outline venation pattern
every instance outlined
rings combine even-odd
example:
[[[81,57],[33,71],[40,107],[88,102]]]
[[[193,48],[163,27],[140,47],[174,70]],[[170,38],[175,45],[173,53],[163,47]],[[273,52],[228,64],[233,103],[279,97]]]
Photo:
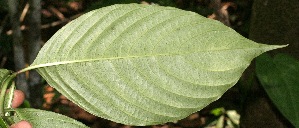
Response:
[[[78,128],[87,128],[87,126],[86,126],[80,122],[77,121],[69,117],[52,112],[34,109],[28,108],[21,108],[23,109],[17,108],[19,109],[14,109],[14,111],[16,114],[17,115],[13,117],[13,121],[16,122],[18,122],[24,120],[29,121],[34,128],[46,128],[44,127],[51,128],[65,127]]]
[[[228,89],[236,83],[245,69],[253,58],[266,51],[275,48],[271,46],[258,44],[246,39],[231,29],[221,24],[220,22],[205,18],[195,13],[167,7],[131,4],[127,5],[115,5],[103,8],[87,13],[63,27],[46,43],[30,68],[37,68],[38,72],[46,79],[49,84],[75,103],[92,114],[120,123],[134,125],[150,125],[179,120],[201,109],[210,103],[216,100]]]

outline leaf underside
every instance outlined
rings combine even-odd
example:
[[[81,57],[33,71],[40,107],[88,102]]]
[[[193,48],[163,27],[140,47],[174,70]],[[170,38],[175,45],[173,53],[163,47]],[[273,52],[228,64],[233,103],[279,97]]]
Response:
[[[37,69],[49,84],[75,103],[92,114],[120,123],[132,125],[153,125],[181,119],[203,108],[210,103],[216,100],[228,89],[236,83],[245,69],[253,58],[266,51],[281,47],[258,44],[243,37],[219,22],[205,18],[195,13],[167,7],[131,4],[125,5],[114,5],[89,12],[63,27],[46,43],[29,69]]]
[[[52,112],[41,110],[36,109],[24,108],[20,109],[14,109],[12,110],[16,113],[15,116],[13,118],[14,122],[18,122],[24,120],[29,121],[33,128],[88,128],[88,127],[81,123],[73,119],[66,116],[62,115]]]

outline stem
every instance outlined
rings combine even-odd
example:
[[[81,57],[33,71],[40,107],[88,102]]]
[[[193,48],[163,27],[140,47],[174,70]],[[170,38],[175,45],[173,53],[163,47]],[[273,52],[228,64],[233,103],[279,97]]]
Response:
[[[19,9],[20,7],[19,2],[20,4],[19,0],[7,0],[8,10],[10,18],[10,21],[13,33],[13,48],[14,58],[15,70],[20,70],[26,67],[25,58],[25,54],[24,49],[22,44],[23,38],[23,36],[20,27],[20,20]],[[26,96],[29,96],[28,86],[25,74],[23,73],[24,74],[19,74],[16,79],[16,84],[18,89],[22,90],[24,92]]]
[[[5,112],[5,116],[11,116],[9,112],[8,112],[5,110],[12,107],[12,103],[14,96],[14,92],[16,87],[15,86],[15,82],[12,82],[12,83],[9,88],[8,90],[10,91],[6,92],[4,105],[6,106],[4,106]]]
[[[33,67],[32,69],[31,66],[27,67],[12,74],[16,74],[15,75],[23,73],[30,70],[34,69]]]
[[[13,74],[11,75],[3,81],[3,83],[0,94],[0,114],[1,116],[5,116],[4,107],[5,103],[4,105],[5,95],[6,91],[11,82],[16,76],[17,75]]]
[[[41,48],[41,41],[42,43],[41,36],[41,0],[29,0],[30,9],[29,18],[28,45],[29,45],[28,50],[29,52],[28,61],[31,65],[32,64]],[[30,102],[34,108],[40,108],[42,105],[42,91],[35,91],[38,90],[42,90],[42,86],[40,86],[41,78],[41,77],[36,70],[30,70],[29,72],[29,76],[28,81],[30,98],[29,99]]]

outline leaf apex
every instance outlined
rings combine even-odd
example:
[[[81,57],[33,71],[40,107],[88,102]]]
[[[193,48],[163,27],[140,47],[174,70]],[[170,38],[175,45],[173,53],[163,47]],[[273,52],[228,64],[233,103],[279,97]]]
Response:
[[[263,44],[264,46],[263,47],[265,48],[265,52],[268,51],[281,48],[287,47],[289,44],[283,45],[273,45]]]
[[[273,49],[277,49],[286,47],[290,44],[287,44],[283,45],[273,45]]]

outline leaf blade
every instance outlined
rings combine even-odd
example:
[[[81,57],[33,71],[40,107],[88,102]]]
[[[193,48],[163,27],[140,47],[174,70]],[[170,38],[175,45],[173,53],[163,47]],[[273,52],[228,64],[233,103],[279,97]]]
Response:
[[[264,54],[257,58],[256,65],[256,70],[257,76],[262,85],[271,99],[280,111],[295,127],[299,127],[299,115],[297,111],[299,107],[299,103],[297,99],[299,93],[298,82],[299,84],[298,77],[299,61],[287,55],[283,54],[279,54],[271,58],[268,54]]]
[[[3,83],[8,76],[9,76],[11,72],[9,70],[5,69],[0,69],[0,82],[2,87]]]
[[[11,110],[15,112],[15,115],[11,118],[13,118],[14,122],[18,122],[24,120],[29,121],[33,128],[41,128],[50,127],[54,128],[61,127],[83,128],[88,128],[84,124],[66,116],[52,112],[41,110],[29,108],[20,108]]]
[[[229,88],[235,84],[252,59],[263,52],[284,46],[271,46],[255,43],[241,36],[231,29],[216,21],[202,17],[195,13],[168,7],[152,6],[132,4],[128,5],[114,5],[90,12],[70,23],[57,32],[45,45],[29,69],[37,68],[38,72],[54,87],[72,101],[92,114],[121,123],[133,125],[146,125],[157,124],[180,119],[206,106],[211,102],[216,100]]]

